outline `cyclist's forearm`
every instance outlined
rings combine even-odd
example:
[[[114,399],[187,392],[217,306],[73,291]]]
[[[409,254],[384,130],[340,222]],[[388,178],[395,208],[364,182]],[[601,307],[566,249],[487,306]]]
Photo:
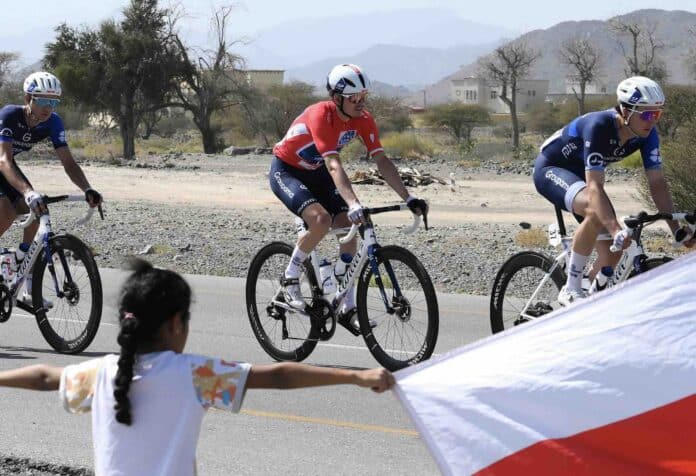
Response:
[[[0,372],[0,386],[26,389],[44,391],[58,390],[61,376],[63,368],[44,365],[35,365],[12,370]]]
[[[84,173],[79,165],[73,158],[71,153],[67,147],[62,147],[64,148],[57,149],[56,152],[63,165],[65,171],[71,181],[83,191],[91,187]]]
[[[329,172],[339,193],[349,206],[359,201],[358,200],[356,195],[352,188],[351,183],[340,161],[337,157],[328,157],[326,164]]]
[[[380,153],[376,158],[378,168],[385,180],[390,186],[400,197],[404,202],[409,198],[409,193],[404,184],[396,167],[391,160],[388,159],[385,155]]]
[[[656,180],[654,181],[649,181],[649,189],[653,200],[659,212],[666,213],[670,213],[674,212],[674,206],[672,198],[665,180]],[[679,227],[679,222],[672,220],[668,220],[667,222],[673,234]]]

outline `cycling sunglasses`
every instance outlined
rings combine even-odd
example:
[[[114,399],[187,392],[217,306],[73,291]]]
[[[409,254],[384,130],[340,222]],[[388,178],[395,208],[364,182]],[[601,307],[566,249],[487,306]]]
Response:
[[[342,97],[346,98],[350,102],[353,104],[358,104],[365,101],[366,100],[368,95],[368,91],[363,91],[363,92],[351,94],[341,94]]]
[[[56,109],[60,101],[59,99],[51,98],[36,97],[32,96],[32,102],[39,107],[49,107],[52,109]]]
[[[654,110],[645,110],[641,111],[633,110],[632,112],[638,115],[641,120],[646,122],[653,121],[658,121],[661,117],[663,113],[663,109],[656,109]]]

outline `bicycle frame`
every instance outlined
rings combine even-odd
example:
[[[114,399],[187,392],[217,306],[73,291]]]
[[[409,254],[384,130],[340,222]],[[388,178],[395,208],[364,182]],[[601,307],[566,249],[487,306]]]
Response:
[[[40,254],[41,249],[44,249],[48,268],[51,274],[57,295],[62,297],[63,294],[60,285],[57,280],[52,260],[53,253],[50,244],[50,240],[54,236],[49,211],[39,217],[39,227],[25,256],[17,272],[14,284],[9,289],[14,304],[21,309],[25,311],[33,314],[36,310],[24,304],[21,300],[17,300],[19,292],[26,280],[26,278],[32,271]],[[49,198],[46,203],[61,201],[84,201],[84,196],[80,195],[65,195]],[[32,223],[35,217],[33,213],[29,213],[26,219],[18,223],[19,227],[26,228]],[[94,210],[90,208],[85,217],[78,221],[78,225],[90,219]],[[69,273],[69,267],[63,262],[67,280],[73,280]],[[61,255],[60,258],[64,262],[65,256]]]
[[[608,279],[606,287],[612,287],[626,281],[630,275],[632,270],[639,274],[643,271],[642,265],[645,255],[641,239],[643,227],[661,219],[683,220],[689,223],[692,233],[695,227],[691,222],[693,216],[685,213],[659,214],[649,216],[642,211],[637,219],[633,217],[624,217],[623,220],[631,234],[632,241],[629,247],[623,250],[622,255],[614,271],[613,275]],[[528,315],[526,311],[535,300],[537,295],[558,267],[566,270],[571,248],[572,237],[567,235],[561,218],[559,215],[559,223],[550,225],[548,229],[548,240],[550,245],[555,247],[562,246],[563,250],[554,260],[553,264],[545,274],[539,284],[525,304],[520,315],[527,319],[535,319],[539,316]]]
[[[362,237],[361,244],[342,278],[337,284],[337,291],[331,302],[334,309],[338,308],[348,291],[353,289],[358,273],[369,259],[371,269],[385,306],[385,310],[389,313],[393,310],[385,291],[378,265],[375,252],[379,247],[370,214],[409,209],[405,203],[391,206],[371,209],[365,209],[366,216],[364,225],[353,225],[349,228],[340,228],[331,230],[328,235],[346,235],[338,240],[342,245],[351,241],[359,230]],[[401,291],[390,264],[387,261],[384,265],[395,292],[397,296],[401,296]],[[317,253],[314,249],[309,255],[315,275],[320,277],[319,268],[319,259]],[[413,223],[404,230],[404,234],[411,234],[419,227],[420,219],[419,215],[414,215]],[[304,223],[300,218],[296,218],[297,231],[299,236],[306,231]],[[323,293],[323,289],[317,290]]]

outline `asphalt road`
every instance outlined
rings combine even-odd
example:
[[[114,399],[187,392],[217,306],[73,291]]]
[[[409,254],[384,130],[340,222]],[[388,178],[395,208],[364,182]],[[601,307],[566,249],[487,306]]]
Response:
[[[363,389],[340,386],[307,390],[281,391],[249,390],[240,415],[211,411],[205,418],[197,451],[199,475],[245,474],[419,474],[438,474],[437,467],[395,396],[390,393],[378,395]],[[24,457],[61,464],[92,467],[90,416],[74,416],[63,411],[55,392],[46,393],[0,389],[0,441],[3,455]],[[272,360],[263,352],[253,335],[245,312],[243,279],[202,276],[187,276],[196,294],[187,352],[218,356],[255,363],[267,363]],[[116,293],[125,275],[122,271],[102,269],[105,303],[101,327],[91,347],[79,357],[55,354],[43,340],[32,316],[15,309],[9,321],[0,325],[0,368],[5,369],[37,363],[66,365],[117,350]],[[440,331],[435,354],[441,354],[490,334],[487,297],[440,294]],[[377,366],[361,339],[339,328],[331,341],[319,345],[307,361],[311,364],[365,368]]]

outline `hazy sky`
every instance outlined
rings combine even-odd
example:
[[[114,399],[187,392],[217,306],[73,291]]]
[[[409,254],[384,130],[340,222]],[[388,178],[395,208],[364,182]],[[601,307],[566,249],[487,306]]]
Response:
[[[188,30],[207,31],[210,14],[215,6],[232,3],[237,6],[231,32],[254,37],[254,33],[294,19],[337,17],[342,10],[350,14],[376,13],[384,15],[384,28],[389,28],[388,10],[431,7],[446,8],[466,19],[479,23],[505,27],[521,34],[530,30],[549,27],[562,21],[575,20],[604,20],[613,16],[644,8],[696,11],[696,0],[584,0],[577,2],[550,0],[530,0],[519,2],[506,2],[503,9],[501,2],[472,0],[356,0],[334,3],[323,0],[250,0],[231,2],[216,0],[178,0],[190,16],[180,24],[185,35]],[[21,7],[3,9],[0,32],[0,50],[8,47],[21,48],[26,60],[38,58],[44,43],[51,40],[53,28],[63,21],[73,26],[84,24],[95,27],[101,20],[117,16],[129,0],[60,0],[39,0],[31,3],[31,11]],[[329,41],[350,43],[349,33],[375,36],[375,43],[379,42],[379,31],[362,32],[359,24],[346,24],[346,28]],[[161,0],[163,6],[169,5],[169,0]]]

